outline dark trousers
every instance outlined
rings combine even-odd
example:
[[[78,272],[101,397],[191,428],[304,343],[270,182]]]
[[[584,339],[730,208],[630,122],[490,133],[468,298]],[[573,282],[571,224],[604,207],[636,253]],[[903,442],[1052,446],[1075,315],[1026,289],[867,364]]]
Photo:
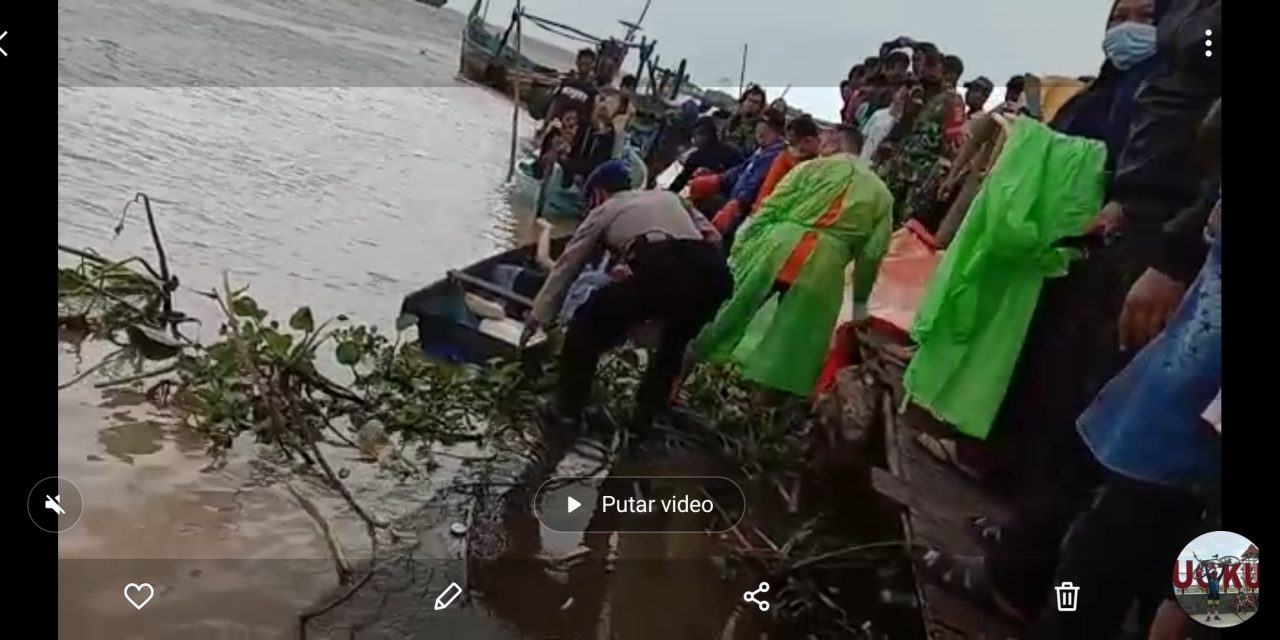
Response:
[[[1036,638],[1116,638],[1132,605],[1138,603],[1140,629],[1148,629],[1160,602],[1171,595],[1171,574],[1177,558],[1184,546],[1197,536],[1209,530],[1203,519],[1205,505],[1198,495],[1190,490],[1149,483],[1111,474],[1094,505],[1076,519],[1064,540],[1053,585],[1069,582],[1079,588],[1076,612],[1060,612],[1052,601],[1044,609],[1036,629]]]
[[[645,245],[634,250],[628,264],[632,271],[631,276],[600,288],[581,306],[571,320],[560,356],[557,404],[562,415],[578,416],[589,398],[592,381],[601,355],[624,340],[629,329],[638,323],[649,320],[663,321],[660,343],[643,376],[637,399],[640,412],[650,412],[665,407],[669,399],[671,387],[680,371],[686,346],[713,317],[732,291],[732,278],[724,258],[714,245],[700,240],[670,240]]]

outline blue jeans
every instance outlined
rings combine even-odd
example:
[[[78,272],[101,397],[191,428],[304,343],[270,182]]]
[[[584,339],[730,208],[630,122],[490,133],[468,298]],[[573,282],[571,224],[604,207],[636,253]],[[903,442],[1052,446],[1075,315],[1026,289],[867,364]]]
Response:
[[[1221,233],[1214,239],[1204,266],[1166,329],[1119,374],[1106,385],[1078,421],[1078,431],[1099,462],[1115,473],[1140,481],[1191,488],[1209,482],[1220,473],[1221,454],[1219,437],[1200,416],[1221,388],[1221,294]]]

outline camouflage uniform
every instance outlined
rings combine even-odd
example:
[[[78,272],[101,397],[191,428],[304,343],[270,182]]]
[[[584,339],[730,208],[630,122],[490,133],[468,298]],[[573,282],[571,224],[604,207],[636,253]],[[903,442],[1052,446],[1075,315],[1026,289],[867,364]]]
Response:
[[[759,115],[748,117],[734,115],[728,122],[721,136],[721,140],[738,150],[744,158],[749,156],[757,149],[756,128],[761,119]]]
[[[876,169],[892,193],[895,201],[894,220],[899,225],[922,206],[929,206],[937,185],[949,165],[938,160],[952,157],[957,150],[963,132],[964,104],[959,95],[951,91],[944,91],[930,99],[922,108],[912,128],[892,150],[883,156]]]

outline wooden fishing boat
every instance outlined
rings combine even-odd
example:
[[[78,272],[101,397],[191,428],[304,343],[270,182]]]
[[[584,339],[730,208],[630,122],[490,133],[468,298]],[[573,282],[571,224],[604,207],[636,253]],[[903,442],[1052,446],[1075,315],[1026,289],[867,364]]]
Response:
[[[655,45],[643,39],[639,44],[634,42],[634,35],[640,28],[638,24],[620,21],[629,29],[623,39],[598,37],[570,26],[528,13],[518,1],[510,22],[503,31],[490,26],[484,21],[487,10],[483,0],[477,0],[468,15],[463,31],[459,72],[464,78],[492,87],[511,96],[515,83],[520,85],[519,98],[535,119],[544,118],[563,71],[522,53],[522,25],[529,24],[566,39],[590,45],[596,51],[598,59],[610,58],[619,73],[632,49],[641,51],[641,71]]]
[[[639,50],[639,63],[634,73],[641,81],[640,91],[631,98],[636,114],[626,135],[644,159],[648,176],[657,176],[663,172],[690,142],[692,120],[681,109],[682,102],[701,101],[701,90],[689,83],[684,60],[675,70],[661,68],[653,52],[657,42],[641,37],[639,44],[634,41],[645,13],[635,22],[619,21],[628,29],[622,38],[601,38],[566,25],[530,14],[519,2],[506,29],[496,29],[485,22],[484,0],[476,0],[463,27],[459,74],[465,78],[498,90],[508,95],[518,95],[520,102],[536,120],[545,118],[562,72],[521,52],[522,24],[530,24],[568,39],[593,45],[601,58],[612,58],[620,71],[631,49]]]
[[[416,325],[420,345],[427,356],[445,361],[464,363],[483,363],[495,358],[537,360],[547,355],[550,346],[546,335],[539,331],[522,351],[518,344],[524,318],[541,283],[534,245],[527,245],[498,253],[461,269],[448,271],[444,277],[409,295],[403,301],[397,327],[402,330]],[[557,255],[568,239],[563,238],[552,241],[552,252]]]
[[[462,32],[459,73],[465,78],[491,87],[509,95],[513,93],[512,81],[517,75],[525,81],[521,88],[521,100],[537,118],[545,113],[560,72],[556,68],[539,63],[520,52],[511,38],[516,16],[505,31],[496,30],[487,24],[481,12],[482,0],[477,0],[469,13]]]
[[[536,157],[530,152],[526,157],[517,163],[513,179],[513,195],[525,205],[535,210],[537,215],[551,219],[581,218],[587,213],[579,188],[575,185],[563,186],[563,171],[559,164],[555,164],[551,174],[542,180],[535,176]],[[628,146],[624,150],[622,157],[632,169],[632,183],[638,188],[645,188],[649,181],[647,164],[636,148]]]
[[[579,189],[572,185],[568,187],[563,186],[563,171],[557,163],[545,182],[534,175],[535,157],[529,156],[517,163],[514,175],[513,195],[525,205],[538,211],[541,215],[551,219],[580,218],[584,215],[584,206]],[[540,195],[544,200],[540,207],[538,202]]]

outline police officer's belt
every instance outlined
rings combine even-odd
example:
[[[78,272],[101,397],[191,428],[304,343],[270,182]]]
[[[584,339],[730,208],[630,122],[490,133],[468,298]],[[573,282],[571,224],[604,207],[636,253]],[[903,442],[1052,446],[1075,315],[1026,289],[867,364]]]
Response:
[[[663,231],[649,231],[634,238],[630,243],[627,249],[627,254],[622,261],[630,263],[633,258],[649,246],[655,245],[673,239],[673,236]]]

